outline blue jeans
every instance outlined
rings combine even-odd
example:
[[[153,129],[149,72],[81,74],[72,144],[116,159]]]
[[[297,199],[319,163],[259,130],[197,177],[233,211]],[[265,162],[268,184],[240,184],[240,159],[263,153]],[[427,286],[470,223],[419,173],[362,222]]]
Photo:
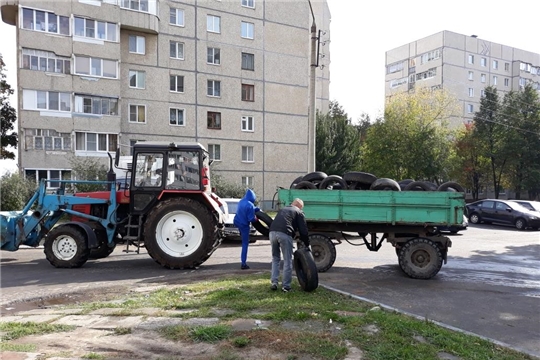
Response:
[[[292,267],[293,245],[293,238],[290,236],[284,233],[276,231],[271,231],[269,235],[272,251],[272,260],[271,283],[276,284],[278,283],[280,267],[280,256],[282,253],[284,262],[283,269],[282,286],[290,289],[292,278]]]

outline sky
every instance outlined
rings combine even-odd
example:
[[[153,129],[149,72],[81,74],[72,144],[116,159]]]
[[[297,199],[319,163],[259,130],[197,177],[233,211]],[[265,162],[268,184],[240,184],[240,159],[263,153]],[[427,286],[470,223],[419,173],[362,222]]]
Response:
[[[538,0],[523,0],[514,4],[480,0],[459,0],[447,1],[419,0],[408,2],[394,0],[378,1],[338,0],[327,0],[331,13],[330,38],[330,100],[338,101],[355,123],[363,113],[368,113],[372,119],[383,113],[384,99],[385,52],[411,42],[445,30],[467,35],[476,35],[481,39],[533,52],[540,54],[540,41],[538,37],[538,23],[537,18]],[[3,55],[7,66],[8,82],[15,88],[16,82],[16,51],[14,27],[0,21],[0,51]],[[0,172],[16,170],[14,163],[0,160]],[[15,98],[11,104],[17,104]]]

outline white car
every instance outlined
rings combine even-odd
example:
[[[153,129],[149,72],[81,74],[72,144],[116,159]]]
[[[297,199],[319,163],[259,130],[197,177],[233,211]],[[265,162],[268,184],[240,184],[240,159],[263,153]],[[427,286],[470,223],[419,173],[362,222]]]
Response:
[[[238,229],[234,224],[234,218],[237,211],[238,205],[241,199],[233,198],[221,198],[221,200],[226,202],[228,209],[229,216],[225,223],[225,227],[223,231],[226,239],[232,238],[237,239],[241,236]],[[250,235],[256,235],[256,229],[250,224]]]

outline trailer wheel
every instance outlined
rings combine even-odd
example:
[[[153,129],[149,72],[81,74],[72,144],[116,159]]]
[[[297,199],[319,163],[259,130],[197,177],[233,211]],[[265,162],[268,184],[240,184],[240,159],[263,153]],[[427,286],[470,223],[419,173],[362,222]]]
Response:
[[[309,237],[311,252],[317,267],[318,272],[325,272],[330,269],[333,265],[336,259],[336,251],[335,246],[332,242],[331,239],[324,235],[318,234],[309,235]]]
[[[442,266],[443,260],[443,256],[439,247],[431,240],[424,238],[416,238],[406,242],[399,253],[399,264],[401,268],[406,274],[412,278],[423,279],[429,279],[433,277],[438,273]]]
[[[78,268],[85,264],[88,260],[90,251],[87,245],[87,240],[84,232],[76,226],[62,225],[56,227],[51,231],[47,235],[44,242],[44,252],[49,263],[58,268]]]
[[[115,243],[113,247],[109,247],[108,245],[107,232],[103,229],[94,229],[98,243],[98,247],[90,250],[89,259],[99,259],[108,257],[114,250],[116,246]]]
[[[187,198],[172,198],[159,203],[150,212],[147,218],[144,232],[145,246],[150,256],[158,263],[164,267],[172,269],[180,269],[193,268],[198,266],[208,259],[214,250],[215,244],[219,245],[217,229],[214,218],[208,209],[198,201]]]
[[[299,248],[294,253],[294,267],[297,278],[301,287],[305,291],[310,292],[314,290],[318,287],[318,274],[317,267],[315,263],[314,259],[311,253],[308,249],[304,248]]]

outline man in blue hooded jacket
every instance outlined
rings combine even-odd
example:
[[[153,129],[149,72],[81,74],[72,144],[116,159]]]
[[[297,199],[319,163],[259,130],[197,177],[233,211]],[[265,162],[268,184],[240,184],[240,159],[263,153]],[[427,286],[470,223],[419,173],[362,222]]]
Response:
[[[249,243],[250,226],[251,222],[257,220],[255,214],[255,213],[261,210],[253,204],[256,200],[256,196],[253,190],[247,189],[244,197],[240,200],[234,220],[234,224],[239,230],[242,242],[241,261],[241,269],[250,269],[246,262]]]

